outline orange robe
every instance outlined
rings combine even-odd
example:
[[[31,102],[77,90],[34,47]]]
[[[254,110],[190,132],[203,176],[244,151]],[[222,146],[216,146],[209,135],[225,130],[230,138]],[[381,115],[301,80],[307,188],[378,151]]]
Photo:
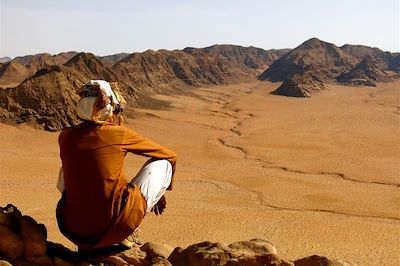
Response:
[[[62,233],[82,250],[105,247],[122,241],[138,227],[144,217],[146,208],[146,202],[142,196],[138,187],[128,187],[124,167],[124,159],[127,152],[131,152],[153,158],[166,159],[172,164],[174,174],[175,169],[176,155],[173,151],[159,145],[148,139],[144,138],[134,131],[128,128],[111,124],[97,125],[92,122],[87,121],[75,127],[63,129],[59,137],[60,154],[64,175],[65,189],[57,207],[57,220]]]

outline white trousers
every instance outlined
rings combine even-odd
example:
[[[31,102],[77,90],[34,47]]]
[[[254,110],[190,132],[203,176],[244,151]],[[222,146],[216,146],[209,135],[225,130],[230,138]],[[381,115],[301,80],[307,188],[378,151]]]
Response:
[[[149,159],[136,176],[131,182],[132,183],[140,187],[140,190],[147,203],[147,212],[150,212],[151,210],[156,204],[164,194],[166,190],[169,186],[171,182],[172,172],[172,165],[168,160],[162,159],[159,160]]]

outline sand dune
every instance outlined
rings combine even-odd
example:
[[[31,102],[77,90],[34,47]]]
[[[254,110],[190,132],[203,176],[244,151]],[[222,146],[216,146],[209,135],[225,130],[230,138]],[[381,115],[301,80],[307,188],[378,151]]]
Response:
[[[280,84],[265,82],[252,83],[196,89],[197,97],[160,95],[156,97],[172,103],[170,110],[136,109],[135,120],[129,120],[128,126],[178,152],[177,182],[174,191],[168,193],[168,205],[166,213],[160,217],[149,214],[142,226],[143,237],[150,241],[164,242],[172,246],[183,246],[203,240],[230,242],[257,237],[268,238],[280,248],[279,253],[290,259],[316,254],[347,260],[363,265],[398,265],[400,245],[399,177],[400,169],[400,126],[399,122],[400,98],[400,82],[384,84],[375,88],[328,85],[327,89],[306,100],[270,95]],[[35,130],[23,125],[16,127],[0,125],[0,204],[12,203],[47,226],[50,239],[73,247],[57,230],[54,211],[59,195],[54,185],[60,164],[58,156],[57,134]],[[133,176],[145,159],[128,155],[126,169]]]

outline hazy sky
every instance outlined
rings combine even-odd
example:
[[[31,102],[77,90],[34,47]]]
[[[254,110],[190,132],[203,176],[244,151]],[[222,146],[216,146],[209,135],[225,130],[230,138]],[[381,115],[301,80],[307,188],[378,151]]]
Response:
[[[231,44],[260,47],[265,49],[278,48],[293,48],[313,36],[340,46],[346,43],[367,45],[394,52],[400,52],[399,19],[400,7],[399,0],[217,0],[142,0],[27,0],[0,0],[1,23],[0,28],[0,56],[14,56],[47,52],[52,54],[70,50],[92,52],[97,55],[106,55],[121,52],[139,52],[149,49],[181,49],[188,46],[203,47],[215,44]]]

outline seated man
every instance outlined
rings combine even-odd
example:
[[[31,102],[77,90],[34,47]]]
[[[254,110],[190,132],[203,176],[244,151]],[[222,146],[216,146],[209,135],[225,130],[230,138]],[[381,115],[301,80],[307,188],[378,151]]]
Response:
[[[165,191],[172,188],[172,178],[175,170],[176,154],[172,151],[140,135],[134,131],[122,125],[123,121],[122,112],[124,101],[117,87],[103,80],[91,80],[83,86],[79,92],[81,98],[77,105],[77,114],[84,121],[76,126],[64,129],[59,136],[60,155],[62,162],[62,167],[60,171],[58,186],[63,195],[58,204],[56,214],[59,227],[62,233],[83,251],[109,246],[120,242],[127,244],[126,238],[138,227],[147,212],[153,211],[157,214],[161,214],[166,206]],[[150,158],[131,182],[127,182],[124,167],[124,159],[127,151]]]

